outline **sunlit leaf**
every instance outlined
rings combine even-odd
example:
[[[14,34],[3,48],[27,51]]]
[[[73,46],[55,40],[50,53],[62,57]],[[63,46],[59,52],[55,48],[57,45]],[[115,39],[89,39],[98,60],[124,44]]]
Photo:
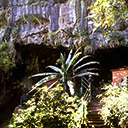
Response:
[[[66,67],[65,62],[65,58],[61,52],[60,57],[61,67],[63,71],[64,73],[65,71],[65,65]]]
[[[49,81],[56,79],[58,77],[55,75],[50,75],[52,76],[48,76],[42,79],[38,82],[37,82],[33,88],[29,91],[29,93],[36,89],[36,88]]]
[[[58,73],[63,74],[62,70],[59,68],[55,66],[49,65],[51,66],[47,66],[47,68],[50,68],[57,72],[60,72]]]
[[[74,72],[75,72],[84,67],[90,65],[94,64],[98,64],[100,63],[96,61],[92,61],[87,63],[86,63],[80,66],[75,69],[74,68]]]
[[[29,77],[30,78],[34,77],[43,76],[53,75],[57,75],[57,73],[38,73],[40,74],[36,74]]]
[[[69,87],[69,88],[71,95],[74,95],[75,91],[74,93],[74,83],[72,81],[68,80],[67,83],[67,84]]]
[[[73,77],[81,77],[90,75],[99,76],[99,74],[97,73],[90,72],[86,72],[84,73],[77,74]]]
[[[75,55],[74,55],[72,59],[71,59],[67,68],[66,71],[70,70],[69,69],[75,62],[78,58],[80,56],[81,52],[79,52]]]
[[[65,63],[67,64],[65,65],[69,64],[69,63],[71,59],[73,50],[71,49],[69,53],[68,57]]]
[[[83,57],[79,60],[73,65],[73,68],[77,66],[75,65],[77,65],[82,61],[87,58],[91,56],[89,55],[87,55]]]

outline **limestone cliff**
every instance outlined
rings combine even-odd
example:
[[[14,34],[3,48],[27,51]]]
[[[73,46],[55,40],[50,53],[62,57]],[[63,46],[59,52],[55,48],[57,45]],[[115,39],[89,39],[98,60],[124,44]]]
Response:
[[[0,4],[1,4],[1,19],[5,21],[4,24],[1,24],[0,37],[1,40],[5,40],[17,43],[18,42],[25,45],[32,44],[40,44],[51,45],[54,47],[61,45],[69,48],[82,46],[86,47],[85,51],[90,46],[91,48],[96,50],[98,48],[102,46],[108,46],[112,47],[111,43],[109,43],[109,39],[105,39],[102,34],[96,33],[92,33],[93,24],[89,24],[88,21],[94,20],[89,18],[88,19],[86,18],[89,14],[87,7],[91,4],[91,0],[87,1],[77,0],[75,0],[71,5],[70,0],[65,1],[63,0],[10,0],[12,1],[6,0],[7,1],[2,0]],[[126,38],[125,39],[126,43],[128,42],[128,33],[127,31],[123,31],[119,34]],[[90,40],[88,42],[87,32],[89,35],[89,39],[91,39],[91,43]],[[117,44],[118,46],[118,41],[116,41],[115,45]],[[124,30],[126,29],[128,25],[127,24]]]

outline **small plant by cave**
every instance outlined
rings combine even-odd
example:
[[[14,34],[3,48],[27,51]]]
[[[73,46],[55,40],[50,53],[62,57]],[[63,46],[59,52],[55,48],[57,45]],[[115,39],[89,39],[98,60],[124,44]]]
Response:
[[[46,67],[49,68],[53,70],[53,72],[49,72],[36,74],[31,76],[30,78],[40,76],[44,77],[38,82],[37,82],[30,92],[31,92],[38,87],[42,85],[43,86],[49,86],[48,89],[48,90],[57,84],[60,83],[62,84],[65,91],[69,92],[69,94],[73,95],[75,94],[74,90],[75,88],[75,84],[73,80],[74,78],[81,77],[89,75],[98,75],[97,70],[99,69],[95,68],[88,68],[86,67],[95,64],[100,64],[96,61],[90,61],[86,63],[84,63],[84,60],[92,56],[88,55],[86,55],[82,57],[81,58],[82,52],[79,52],[79,50],[73,53],[73,50],[70,50],[67,59],[66,56],[61,53],[60,56],[59,61],[60,67],[50,65]]]
[[[14,58],[14,52],[15,52],[14,50],[12,54],[10,51],[10,49],[8,45],[8,42],[2,42],[4,43],[0,44],[0,70],[2,70],[6,72],[14,67],[15,67]]]

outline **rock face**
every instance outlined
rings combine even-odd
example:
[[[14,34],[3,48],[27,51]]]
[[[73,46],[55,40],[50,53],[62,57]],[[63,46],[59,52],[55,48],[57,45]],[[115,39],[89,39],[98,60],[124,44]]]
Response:
[[[3,23],[0,31],[0,38],[1,40],[5,40],[13,42],[19,42],[22,44],[38,44],[53,45],[51,46],[56,47],[59,45],[72,48],[73,47],[77,47],[83,45],[84,47],[89,46],[93,49],[95,46],[95,49],[99,48],[99,47],[108,45],[110,39],[108,39],[104,38],[102,34],[97,33],[91,34],[91,29],[93,28],[93,25],[88,24],[88,20],[89,21],[94,19],[88,19],[84,18],[88,15],[87,8],[87,6],[91,5],[91,0],[87,2],[84,3],[80,0],[76,2],[75,0],[71,3],[70,0],[69,1],[59,0],[13,0],[9,1],[9,0],[4,1],[2,0],[0,3],[2,12],[1,16],[0,16],[2,20],[6,20],[5,21],[3,26]],[[119,34],[125,38],[126,44],[128,41],[128,33],[127,31],[123,29],[120,30],[124,31]],[[87,30],[90,34],[90,36],[91,42],[87,42],[86,37],[84,37],[80,35],[85,35]],[[127,28],[128,24],[125,23],[125,29]],[[119,42],[115,40],[115,45]],[[81,30],[81,33],[78,29],[78,26]],[[120,29],[118,25],[117,28]]]
[[[68,27],[66,28],[71,28],[67,26],[75,23],[76,22],[75,15],[74,16],[75,11],[74,4],[73,7],[69,8],[69,2],[62,4],[64,1],[60,0],[55,0],[47,1],[49,0],[44,1],[36,0],[15,0],[9,1],[7,0],[5,6],[3,6],[3,2],[1,2],[2,8],[1,8],[4,13],[6,14],[5,17],[7,21],[5,25],[5,26],[2,27],[1,32],[1,40],[7,36],[11,36],[11,37],[6,39],[11,40],[15,41],[14,40],[14,38],[17,36],[20,42],[24,42],[26,44],[34,43],[35,44],[39,44],[43,43],[48,44],[54,44],[54,43],[51,38],[54,36],[54,32],[62,28],[64,29],[64,26]],[[10,26],[13,30],[7,30]],[[7,32],[10,31],[11,31],[11,33]]]

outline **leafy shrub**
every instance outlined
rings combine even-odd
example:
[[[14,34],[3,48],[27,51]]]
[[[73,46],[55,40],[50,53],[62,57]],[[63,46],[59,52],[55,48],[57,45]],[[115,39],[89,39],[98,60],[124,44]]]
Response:
[[[14,55],[10,54],[10,50],[7,42],[3,42],[3,44],[0,44],[0,69],[5,71],[6,72],[10,69],[16,66],[15,65],[15,64],[12,59],[14,57],[12,56]]]
[[[117,128],[118,127],[122,125],[126,125],[125,124],[128,119],[128,91],[126,87],[122,87],[122,88],[117,86],[109,85],[107,86],[105,86],[104,89],[106,90],[105,93],[100,95],[102,98],[101,102],[105,103],[100,113],[102,116],[106,123],[107,124],[108,124]]]
[[[116,24],[121,23],[122,19],[122,18],[126,18],[127,21],[127,5],[125,0],[124,1],[120,0],[116,1],[106,0],[96,0],[96,2],[90,7],[92,15],[92,16],[94,19],[95,27],[93,31],[95,31],[98,27],[102,27],[103,30],[106,30],[106,34],[110,30],[112,31],[116,29]]]
[[[36,93],[38,94],[38,96],[34,95],[33,96],[30,100],[28,100],[26,104],[28,108],[24,109],[19,109],[18,113],[14,114],[9,126],[11,128],[24,128],[22,127],[29,128],[47,128],[52,127],[50,128],[55,128],[59,127],[64,128],[68,125],[68,127],[73,127],[74,125],[74,120],[76,124],[78,127],[83,119],[82,116],[83,105],[85,107],[84,111],[84,115],[85,119],[87,114],[86,103],[85,101],[81,102],[82,100],[83,99],[79,99],[77,96],[73,97],[69,97],[68,93],[64,92],[63,88],[62,88],[59,84],[57,88],[52,88],[49,92],[45,91],[47,90],[47,87],[41,89],[40,93]]]

